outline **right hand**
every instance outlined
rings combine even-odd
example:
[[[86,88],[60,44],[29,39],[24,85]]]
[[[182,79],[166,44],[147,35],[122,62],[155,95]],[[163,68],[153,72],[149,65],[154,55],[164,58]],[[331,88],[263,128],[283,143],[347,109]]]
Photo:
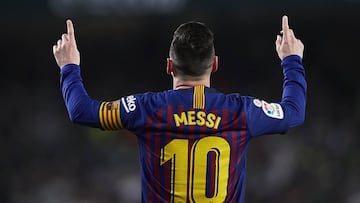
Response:
[[[277,35],[277,38],[275,43],[276,45],[276,50],[280,59],[282,60],[286,57],[290,55],[297,55],[301,57],[302,58],[303,56],[304,46],[301,40],[297,39],[294,34],[293,30],[289,28],[288,21],[288,17],[283,15],[282,20],[282,30],[280,33],[283,35]]]
[[[67,26],[67,33],[62,34],[62,38],[58,40],[56,45],[53,46],[53,53],[57,63],[60,69],[66,65],[69,64],[74,64],[79,65],[80,63],[80,54],[77,48],[74,31],[73,24],[71,20],[66,20]]]

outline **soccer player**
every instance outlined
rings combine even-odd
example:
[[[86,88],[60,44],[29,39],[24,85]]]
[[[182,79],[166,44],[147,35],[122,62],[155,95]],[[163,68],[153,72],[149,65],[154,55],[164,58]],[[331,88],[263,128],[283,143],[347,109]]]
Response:
[[[249,141],[256,136],[271,134],[285,133],[291,128],[302,124],[304,120],[306,99],[306,83],[302,61],[304,47],[301,41],[295,37],[293,30],[289,28],[287,15],[282,17],[282,29],[276,40],[276,50],[280,59],[284,77],[283,90],[281,101],[277,102],[267,102],[263,100],[238,94],[224,94],[210,87],[210,75],[218,69],[218,59],[215,53],[212,31],[201,22],[188,22],[179,26],[174,33],[167,62],[167,73],[173,77],[173,89],[161,92],[150,92],[122,97],[115,101],[98,101],[90,98],[84,88],[80,74],[80,59],[76,44],[73,23],[67,19],[67,33],[63,34],[53,47],[53,52],[61,73],[61,87],[63,96],[71,121],[77,123],[105,130],[114,130],[125,128],[133,132],[138,138],[142,188],[142,202],[172,202],[176,203],[197,202],[236,202],[243,203],[245,198],[246,154]]]

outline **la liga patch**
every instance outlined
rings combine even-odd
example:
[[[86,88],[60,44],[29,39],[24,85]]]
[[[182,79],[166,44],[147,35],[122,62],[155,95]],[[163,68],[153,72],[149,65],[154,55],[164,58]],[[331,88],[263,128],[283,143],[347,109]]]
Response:
[[[283,109],[282,108],[280,104],[276,103],[267,103],[267,102],[262,100],[262,109],[266,116],[267,115],[269,117],[279,119],[283,119],[284,117]]]

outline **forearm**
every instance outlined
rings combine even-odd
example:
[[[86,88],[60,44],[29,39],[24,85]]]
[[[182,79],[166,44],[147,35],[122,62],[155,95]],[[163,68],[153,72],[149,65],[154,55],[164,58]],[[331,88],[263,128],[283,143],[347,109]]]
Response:
[[[69,117],[72,122],[98,128],[101,128],[99,117],[99,110],[101,102],[100,101],[92,100],[88,95],[83,85],[81,76],[80,75],[80,66],[73,64],[68,64],[61,69],[60,76],[60,82],[63,98],[68,111]]]
[[[281,103],[284,109],[286,116],[290,117],[289,122],[289,127],[293,127],[302,124],[305,118],[306,94],[307,88],[307,84],[305,78],[305,71],[302,62],[301,57],[294,55],[292,55],[285,58],[284,59],[281,64],[283,68],[284,79],[282,99]]]

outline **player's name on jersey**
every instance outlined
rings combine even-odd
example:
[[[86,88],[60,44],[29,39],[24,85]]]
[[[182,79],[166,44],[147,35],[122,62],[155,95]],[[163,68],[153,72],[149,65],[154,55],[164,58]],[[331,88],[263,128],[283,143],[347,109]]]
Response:
[[[209,128],[218,129],[219,125],[221,121],[221,117],[218,116],[213,113],[207,113],[203,111],[199,111],[189,110],[191,111],[182,112],[177,114],[173,114],[176,126],[178,127],[182,125],[190,125],[205,126]]]

